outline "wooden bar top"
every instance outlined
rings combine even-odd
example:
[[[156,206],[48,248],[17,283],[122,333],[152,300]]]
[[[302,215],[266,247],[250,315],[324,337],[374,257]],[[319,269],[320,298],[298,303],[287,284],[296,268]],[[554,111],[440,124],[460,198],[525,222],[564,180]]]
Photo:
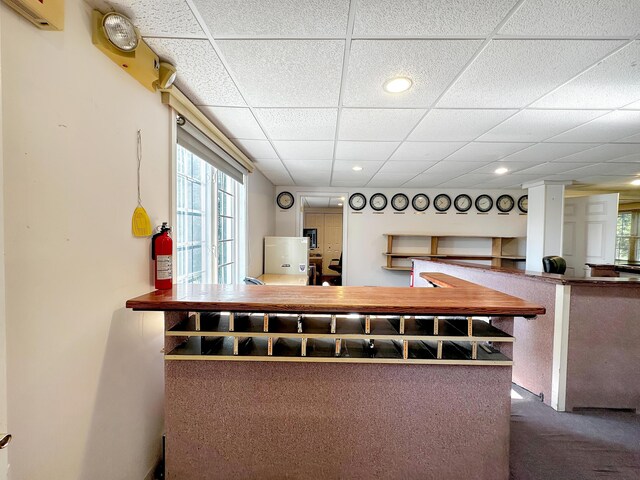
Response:
[[[621,287],[640,288],[640,278],[630,277],[589,277],[581,278],[564,275],[539,272],[521,270],[509,268],[475,264],[458,261],[444,260],[416,257],[413,259],[428,263],[432,262],[438,264],[442,264],[485,271],[494,274],[500,274],[515,275],[539,281],[565,285],[597,286],[608,287]]]
[[[428,274],[427,279],[446,288],[372,287],[345,286],[341,287],[253,285],[176,285],[170,290],[158,290],[127,301],[125,306],[134,310],[161,311],[205,311],[272,312],[389,314],[412,314],[532,316],[545,313],[545,307],[440,273]]]

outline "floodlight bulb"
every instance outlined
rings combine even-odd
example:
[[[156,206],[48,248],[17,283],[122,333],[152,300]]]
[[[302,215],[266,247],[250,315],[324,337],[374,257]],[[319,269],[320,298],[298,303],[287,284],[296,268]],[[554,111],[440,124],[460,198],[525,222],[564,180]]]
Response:
[[[106,37],[114,47],[123,52],[132,52],[138,47],[139,37],[134,25],[126,16],[115,12],[109,12],[103,18],[102,23]]]

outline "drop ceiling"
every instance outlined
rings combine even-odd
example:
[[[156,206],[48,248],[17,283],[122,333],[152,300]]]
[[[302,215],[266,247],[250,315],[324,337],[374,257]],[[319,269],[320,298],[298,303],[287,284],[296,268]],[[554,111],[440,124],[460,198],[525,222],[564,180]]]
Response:
[[[619,191],[630,198],[640,192],[628,183],[640,173],[640,1],[628,0],[252,0],[113,0],[107,4],[131,17],[157,55],[177,65],[179,86],[256,164],[275,185],[367,187],[513,188],[537,180],[572,181],[576,189]],[[415,84],[403,94],[387,94],[382,88],[384,81],[395,76],[409,76]],[[493,173],[498,166],[506,166],[511,172],[500,177]]]

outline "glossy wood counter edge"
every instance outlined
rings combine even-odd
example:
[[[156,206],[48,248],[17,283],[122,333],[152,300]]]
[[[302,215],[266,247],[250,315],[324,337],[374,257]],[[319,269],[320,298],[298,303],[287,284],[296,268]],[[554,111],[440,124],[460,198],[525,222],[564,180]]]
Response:
[[[423,315],[430,314],[533,316],[544,313],[545,309],[539,305],[443,274],[433,274],[435,280],[448,283],[455,288],[437,288],[429,289],[402,287],[356,287],[288,286],[222,285],[176,285],[170,290],[157,290],[127,301],[125,306],[134,310],[157,311],[215,311],[262,312],[336,313],[387,314]]]
[[[535,280],[552,283],[566,285],[600,286],[613,287],[621,287],[640,288],[640,277],[592,277],[580,278],[563,275],[521,270],[502,267],[496,267],[469,263],[457,261],[441,260],[424,257],[414,257],[413,259],[423,261],[481,270],[491,273],[509,274],[513,275],[522,276]],[[431,273],[424,273],[423,275],[434,275]]]

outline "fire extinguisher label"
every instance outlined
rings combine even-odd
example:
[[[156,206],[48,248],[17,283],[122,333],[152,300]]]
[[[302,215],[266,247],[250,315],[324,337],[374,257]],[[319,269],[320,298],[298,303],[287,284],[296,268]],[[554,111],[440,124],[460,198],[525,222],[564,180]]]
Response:
[[[157,263],[157,280],[170,280],[172,277],[172,255],[156,255]]]

